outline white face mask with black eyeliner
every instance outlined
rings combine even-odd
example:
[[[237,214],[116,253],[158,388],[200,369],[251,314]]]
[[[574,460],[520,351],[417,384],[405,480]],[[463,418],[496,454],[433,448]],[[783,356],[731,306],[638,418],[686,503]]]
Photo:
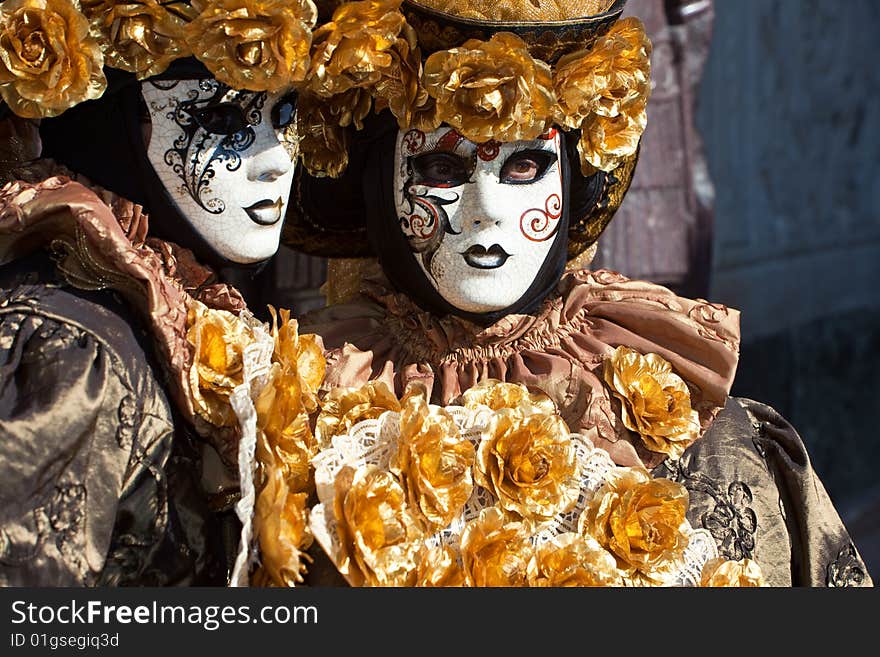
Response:
[[[400,228],[406,237],[414,256],[436,290],[450,305],[465,312],[482,313],[504,309],[519,300],[534,282],[552,247],[562,215],[561,140],[555,128],[537,140],[502,143],[492,142],[478,145],[465,139],[448,126],[429,133],[413,130],[398,132],[395,159],[395,202]]]
[[[272,256],[277,251],[294,172],[295,142],[288,137],[295,110],[294,94],[237,91],[211,78],[197,80],[145,81],[140,86],[152,123],[147,150],[148,159],[182,215],[189,221],[197,233],[223,258],[241,264],[258,262]]]

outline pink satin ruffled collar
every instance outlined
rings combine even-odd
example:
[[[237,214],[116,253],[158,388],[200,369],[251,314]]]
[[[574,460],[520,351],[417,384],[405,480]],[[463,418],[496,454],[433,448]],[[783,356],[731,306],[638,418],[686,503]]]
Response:
[[[662,286],[628,279],[616,272],[576,270],[565,273],[554,295],[547,299],[535,315],[511,315],[486,328],[455,317],[436,317],[420,309],[412,300],[391,290],[381,274],[373,274],[364,281],[361,296],[353,302],[330,307],[305,316],[302,327],[323,337],[329,367],[324,387],[358,386],[372,379],[384,380],[400,394],[414,380],[427,386],[435,403],[449,404],[474,384],[489,378],[525,384],[549,394],[572,430],[586,433],[621,465],[656,466],[666,455],[648,451],[622,423],[619,404],[603,382],[603,364],[616,347],[625,346],[644,354],[655,353],[669,361],[677,374],[688,383],[693,407],[699,414],[702,435],[725,404],[734,378],[739,350],[739,311],[705,301],[681,298]]]

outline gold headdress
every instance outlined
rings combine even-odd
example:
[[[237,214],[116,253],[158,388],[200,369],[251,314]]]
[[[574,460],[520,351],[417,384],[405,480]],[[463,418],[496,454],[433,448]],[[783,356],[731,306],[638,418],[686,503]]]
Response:
[[[194,56],[219,80],[237,89],[276,91],[303,80],[308,68],[312,31],[318,15],[313,0],[191,0],[7,0],[0,5],[0,96],[12,112],[24,118],[46,118],[56,116],[81,102],[100,97],[107,87],[104,66],[134,73],[140,80],[159,75],[178,59]]]
[[[340,178],[348,165],[353,137],[372,111],[390,110],[401,129],[417,128],[427,132],[447,123],[466,138],[477,143],[534,139],[553,126],[578,133],[577,146],[582,177],[602,177],[589,211],[570,218],[570,257],[574,257],[594,243],[621,202],[633,174],[639,141],[646,125],[651,46],[640,20],[633,18],[619,20],[626,0],[370,0],[337,3],[331,19],[314,32],[311,67],[303,84],[298,119],[302,163],[311,178]],[[369,253],[363,232],[344,231],[344,221],[327,222],[310,217],[310,192],[301,185],[289,211],[285,239],[290,245],[316,254],[357,257]]]

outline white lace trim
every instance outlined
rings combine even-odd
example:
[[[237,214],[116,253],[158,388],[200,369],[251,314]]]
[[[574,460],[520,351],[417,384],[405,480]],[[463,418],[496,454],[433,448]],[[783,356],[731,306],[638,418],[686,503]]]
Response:
[[[337,473],[345,466],[358,467],[370,464],[388,470],[395,453],[399,437],[399,413],[388,411],[378,418],[361,422],[353,426],[348,434],[335,436],[330,446],[312,459],[319,502],[310,512],[310,528],[316,540],[335,564],[339,564],[340,546],[333,510],[334,484]],[[594,446],[588,438],[579,434],[570,434],[576,450],[581,483],[581,492],[574,508],[544,523],[534,537],[537,542],[543,542],[561,533],[576,532],[579,517],[615,465],[607,452]],[[694,586],[699,584],[703,565],[718,555],[715,541],[705,529],[694,530],[686,520],[682,528],[689,539],[682,566],[668,577],[663,586]],[[473,493],[462,511],[448,526],[427,539],[429,545],[445,544],[457,549],[463,527],[485,508],[494,506],[496,499],[489,490],[475,484]],[[450,405],[444,409],[452,415],[464,438],[478,446],[492,411],[486,407],[474,410]]]
[[[235,507],[236,514],[242,524],[237,554],[229,586],[236,587],[247,586],[250,567],[256,559],[256,551],[253,545],[253,517],[256,493],[254,484],[255,454],[257,435],[257,417],[254,401],[268,382],[274,345],[274,339],[263,324],[257,320],[248,311],[243,311],[239,317],[251,328],[255,339],[243,350],[243,383],[234,389],[230,397],[230,403],[239,422],[240,434],[238,457],[241,496]]]

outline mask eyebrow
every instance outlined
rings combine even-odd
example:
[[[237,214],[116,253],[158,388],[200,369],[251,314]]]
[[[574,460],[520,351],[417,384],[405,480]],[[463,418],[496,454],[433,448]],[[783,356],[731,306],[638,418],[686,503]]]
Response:
[[[469,158],[475,154],[478,146],[461,135],[455,129],[451,129],[445,133],[424,148],[420,154],[425,153],[450,153],[460,157]]]
[[[538,139],[532,140],[518,142],[516,149],[511,152],[515,153],[525,151],[547,151],[555,154],[557,150],[555,147],[555,141],[551,139],[549,140]]]

